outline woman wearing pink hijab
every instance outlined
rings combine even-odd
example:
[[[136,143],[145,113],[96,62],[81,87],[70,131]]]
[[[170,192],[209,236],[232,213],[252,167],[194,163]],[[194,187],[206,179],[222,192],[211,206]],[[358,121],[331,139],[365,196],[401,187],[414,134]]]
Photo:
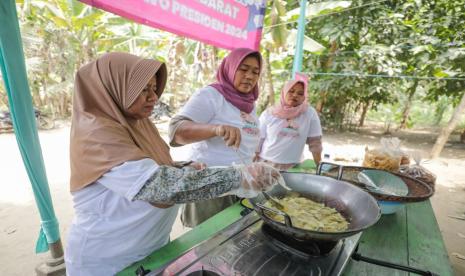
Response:
[[[208,166],[229,166],[233,164],[251,163],[259,142],[258,118],[255,109],[255,103],[259,94],[257,85],[261,70],[262,60],[260,52],[245,48],[239,48],[232,51],[221,63],[216,76],[217,82],[209,85],[194,93],[179,113],[172,120],[170,124],[170,145],[175,146],[191,144],[190,155],[190,160],[204,163]],[[185,205],[181,218],[185,226],[193,227],[234,203],[238,199],[233,196],[219,198]]]
[[[281,90],[280,102],[263,112],[260,118],[260,131],[261,141],[257,151],[255,160],[259,160],[270,163],[275,167],[281,170],[286,170],[301,162],[304,147],[307,143],[317,165],[321,159],[322,145],[321,141],[322,131],[318,115],[314,109],[308,104],[307,85],[307,78],[299,74],[296,79],[288,81]]]

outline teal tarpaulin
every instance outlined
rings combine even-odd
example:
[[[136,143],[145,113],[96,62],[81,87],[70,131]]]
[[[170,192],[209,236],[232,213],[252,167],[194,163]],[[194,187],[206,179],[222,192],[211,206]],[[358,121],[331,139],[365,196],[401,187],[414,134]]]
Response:
[[[292,78],[295,79],[295,76],[296,72],[301,72],[302,68],[303,54],[303,47],[305,35],[306,15],[307,4],[307,0],[300,0],[300,14],[298,22],[298,31],[296,45],[294,60],[293,61]]]
[[[8,97],[10,109],[17,141],[32,187],[41,218],[41,227],[38,241],[36,247],[36,253],[48,251],[48,244],[58,241],[60,237],[58,223],[54,211],[46,175],[35,119],[32,103],[32,98],[29,89],[18,21],[16,10],[16,5],[14,0],[0,0],[0,63],[1,71]],[[8,183],[8,185],[15,185],[15,183]]]

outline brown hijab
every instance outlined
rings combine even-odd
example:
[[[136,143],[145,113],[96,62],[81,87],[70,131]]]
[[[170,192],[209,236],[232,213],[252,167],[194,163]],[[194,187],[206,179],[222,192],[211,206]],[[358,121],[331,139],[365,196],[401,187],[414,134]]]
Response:
[[[160,97],[165,87],[167,78],[167,70],[165,64],[155,60],[145,59],[126,53],[109,53],[80,68],[76,74],[71,131],[70,149],[71,171],[70,188],[72,192],[79,190],[94,182],[109,170],[127,161],[145,158],[150,158],[160,165],[171,165],[172,161],[167,144],[163,141],[155,127],[148,118],[137,120],[125,116],[126,111],[136,99],[153,76],[157,76],[157,95]]]

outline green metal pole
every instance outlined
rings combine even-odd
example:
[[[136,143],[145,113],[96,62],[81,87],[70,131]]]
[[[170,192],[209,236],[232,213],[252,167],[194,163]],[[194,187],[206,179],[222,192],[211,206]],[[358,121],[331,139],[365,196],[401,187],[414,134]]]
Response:
[[[0,0],[0,68],[8,97],[9,105],[14,128],[19,149],[30,180],[41,219],[41,227],[38,241],[36,247],[36,253],[45,252],[50,248],[53,259],[62,258],[63,253],[58,225],[53,206],[45,170],[35,119],[30,91],[28,84],[24,57],[20,32],[16,10],[16,4],[14,0]]]
[[[293,64],[292,74],[292,78],[295,78],[295,73],[297,72],[301,72],[302,68],[303,52],[303,46],[305,33],[306,17],[306,8],[307,0],[301,0],[300,3],[300,14],[298,24],[298,29],[295,53]]]

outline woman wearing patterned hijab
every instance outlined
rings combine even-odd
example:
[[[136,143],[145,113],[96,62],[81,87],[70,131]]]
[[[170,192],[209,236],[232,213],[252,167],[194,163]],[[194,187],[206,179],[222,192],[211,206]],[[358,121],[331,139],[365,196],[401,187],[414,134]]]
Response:
[[[282,170],[286,170],[301,162],[304,147],[307,143],[317,165],[321,159],[322,145],[321,140],[322,132],[319,117],[315,110],[308,104],[307,87],[307,78],[299,74],[296,79],[288,81],[281,90],[280,102],[263,112],[260,117],[260,133],[261,139],[255,159],[270,163],[276,168]]]
[[[216,76],[217,82],[205,87],[194,93],[179,113],[171,120],[169,133],[171,146],[177,146],[191,144],[190,159],[199,162],[205,163],[209,166],[227,166],[244,162],[251,163],[259,140],[258,120],[255,109],[255,102],[258,97],[258,82],[262,65],[262,59],[259,52],[244,48],[239,48],[232,51],[221,63]],[[193,227],[234,203],[237,199],[231,196],[185,205],[181,218],[185,226]]]
[[[204,168],[198,163],[180,168],[172,161],[168,146],[161,138],[156,128],[148,118],[165,87],[167,75],[166,66],[160,62],[123,53],[109,53],[82,67],[76,74],[70,146],[71,172],[70,186],[74,202],[75,216],[68,235],[65,258],[68,275],[112,275],[164,245],[169,241],[169,235],[178,211],[178,204],[213,198],[243,189],[257,191],[268,188],[279,180],[279,172],[264,164],[223,168]]]

